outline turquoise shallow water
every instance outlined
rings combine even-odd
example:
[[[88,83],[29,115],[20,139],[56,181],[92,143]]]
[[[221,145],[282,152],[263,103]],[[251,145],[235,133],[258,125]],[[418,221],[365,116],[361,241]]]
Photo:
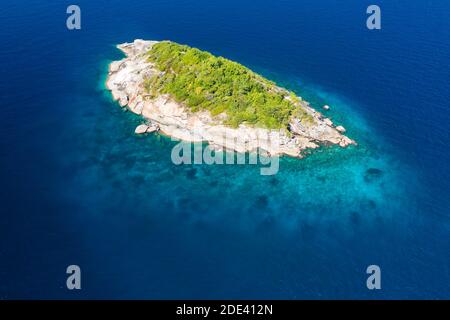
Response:
[[[382,139],[369,129],[363,118],[351,110],[351,103],[316,87],[299,86],[303,83],[297,79],[288,80],[286,86],[302,94],[319,110],[324,103],[333,104],[332,110],[323,112],[334,119],[336,123],[346,125],[348,135],[358,141],[358,146],[344,149],[337,147],[323,147],[317,150],[311,150],[303,160],[284,157],[280,159],[279,172],[271,177],[260,175],[262,165],[174,165],[171,160],[171,151],[177,143],[159,133],[138,137],[132,134],[134,126],[142,122],[141,118],[119,107],[111,98],[109,91],[105,89],[104,82],[107,66],[110,61],[106,61],[99,67],[103,70],[97,89],[104,101],[105,107],[124,122],[122,141],[117,141],[118,146],[110,148],[83,161],[99,167],[97,171],[105,174],[112,186],[133,190],[133,195],[144,198],[149,195],[163,191],[168,195],[166,201],[176,215],[180,213],[193,222],[211,221],[223,219],[221,208],[226,208],[227,219],[236,219],[237,226],[254,228],[268,223],[295,230],[297,226],[310,220],[317,224],[321,221],[347,220],[351,223],[372,223],[377,219],[389,219],[391,215],[405,210],[409,205],[410,194],[414,192],[415,175],[404,165],[389,154],[389,148]],[[107,119],[101,119],[101,124],[96,125],[89,122],[86,131],[101,128],[96,139],[111,139],[111,132],[119,130],[116,117]],[[132,186],[126,186],[127,182],[123,180],[124,171],[131,180]],[[133,187],[140,182],[146,187],[141,189]],[[211,208],[211,198],[217,211]],[[149,196],[146,202],[152,202],[153,197]],[[157,201],[153,206],[158,207]]]
[[[81,32],[69,32],[64,28],[65,6],[19,1],[4,6],[1,18],[11,28],[0,28],[3,41],[0,57],[5,62],[0,87],[2,94],[0,125],[1,222],[0,227],[0,298],[315,298],[448,298],[450,290],[449,226],[448,111],[448,23],[443,14],[448,5],[433,3],[414,4],[382,2],[385,28],[379,33],[368,33],[364,27],[366,6],[359,1],[350,1],[337,8],[329,1],[287,1],[278,6],[263,0],[257,7],[251,1],[199,1],[194,4],[183,1],[99,1],[80,1],[84,22]],[[304,97],[318,109],[326,103],[333,108],[325,113],[348,129],[348,135],[359,143],[348,149],[330,147],[317,149],[304,159],[281,158],[279,174],[261,177],[259,166],[203,165],[174,166],[169,155],[176,142],[159,135],[136,136],[133,131],[142,119],[121,109],[104,86],[108,63],[122,57],[114,45],[135,38],[168,39],[196,46],[238,61]],[[83,271],[83,289],[77,293],[65,290],[66,266],[77,263]],[[372,264],[380,265],[382,272],[382,291],[366,290],[366,267]]]

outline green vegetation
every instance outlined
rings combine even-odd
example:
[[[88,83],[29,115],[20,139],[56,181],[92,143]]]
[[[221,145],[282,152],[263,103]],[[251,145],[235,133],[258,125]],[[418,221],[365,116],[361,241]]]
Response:
[[[313,123],[313,118],[303,110],[300,104],[300,98],[293,93],[277,88],[275,84],[258,75],[242,65],[221,57],[216,57],[207,52],[197,49],[167,41],[154,45],[148,54],[148,60],[153,63],[162,72],[158,75],[146,80],[145,87],[150,94],[168,93],[178,101],[184,103],[194,112],[202,110],[209,110],[214,117],[225,112],[226,116],[225,124],[236,127],[243,123],[270,128],[286,128],[291,117],[295,116],[301,119],[303,123],[308,124]],[[289,95],[290,99],[284,97]]]

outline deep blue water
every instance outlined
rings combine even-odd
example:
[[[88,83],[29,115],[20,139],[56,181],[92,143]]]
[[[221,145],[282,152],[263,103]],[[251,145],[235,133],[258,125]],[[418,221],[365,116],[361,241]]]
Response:
[[[365,27],[366,7],[374,1],[290,0],[269,1],[231,0],[128,0],[76,0],[82,11],[82,30],[69,32],[65,27],[67,1],[0,1],[0,95],[0,204],[0,299],[21,298],[384,298],[450,298],[450,153],[449,149],[450,5],[447,1],[375,1],[382,8],[382,31],[370,31]],[[161,136],[138,137],[132,132],[141,119],[120,109],[103,86],[109,62],[123,57],[114,45],[137,38],[178,41],[239,61],[311,101],[313,106],[332,105],[327,115],[348,129],[348,135],[359,142],[356,149],[322,148],[303,160],[282,158],[278,175],[270,177],[260,176],[258,166],[174,166],[169,155],[175,143]],[[82,291],[67,291],[65,268],[72,263],[82,267]],[[382,290],[370,292],[366,287],[366,268],[373,263],[382,269]]]

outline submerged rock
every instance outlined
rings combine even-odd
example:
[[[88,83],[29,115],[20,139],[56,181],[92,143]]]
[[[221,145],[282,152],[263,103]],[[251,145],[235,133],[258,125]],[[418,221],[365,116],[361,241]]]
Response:
[[[264,209],[268,207],[269,203],[269,199],[268,199],[267,195],[261,195],[259,196],[258,196],[255,202],[255,206],[260,209]]]
[[[383,175],[383,171],[379,169],[375,168],[370,168],[368,169],[367,169],[364,176],[364,180],[367,182],[372,182],[378,179]]]

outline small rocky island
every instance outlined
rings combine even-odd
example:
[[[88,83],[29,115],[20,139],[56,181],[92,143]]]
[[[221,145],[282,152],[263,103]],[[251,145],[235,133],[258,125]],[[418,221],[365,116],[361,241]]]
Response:
[[[152,41],[136,40],[132,43],[125,43],[117,46],[127,55],[124,59],[110,63],[107,87],[120,105],[143,117],[146,122],[135,129],[137,134],[158,131],[174,138],[191,142],[208,142],[211,147],[218,150],[224,148],[241,152],[252,152],[262,150],[271,155],[287,155],[295,157],[302,157],[303,150],[317,148],[321,145],[337,145],[344,147],[356,143],[344,135],[345,129],[341,126],[335,126],[331,120],[309,106],[308,102],[237,63],[221,57],[216,57],[207,52],[168,41]]]

